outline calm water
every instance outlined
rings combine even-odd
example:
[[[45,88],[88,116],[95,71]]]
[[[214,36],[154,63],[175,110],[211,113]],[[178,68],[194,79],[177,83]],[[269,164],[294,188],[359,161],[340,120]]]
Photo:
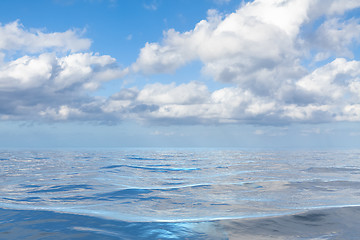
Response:
[[[0,151],[0,239],[360,239],[360,231],[357,226],[360,221],[360,190],[360,151],[331,151],[315,152],[268,151],[202,150],[133,150],[111,151]]]

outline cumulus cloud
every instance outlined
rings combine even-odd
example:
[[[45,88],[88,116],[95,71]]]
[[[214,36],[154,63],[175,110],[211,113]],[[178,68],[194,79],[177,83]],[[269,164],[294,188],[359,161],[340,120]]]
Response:
[[[268,1],[264,0],[257,0],[244,5],[234,13],[224,17],[214,10],[209,10],[208,19],[199,22],[193,30],[182,33],[176,32],[173,28],[164,33],[163,43],[147,43],[141,51],[137,60],[133,67],[134,71],[149,74],[173,72],[180,67],[194,60],[200,60],[204,63],[203,72],[211,76],[217,81],[241,84],[245,87],[258,89],[271,87],[278,88],[282,81],[289,79],[296,79],[307,73],[299,60],[305,56],[304,40],[300,34],[303,26],[314,21],[320,16],[341,13],[347,10],[360,6],[360,4],[353,1],[345,1],[341,4],[337,1],[324,1],[294,0],[289,1],[279,0]],[[358,40],[358,20],[353,19],[344,21],[335,18],[324,22],[319,28],[314,37],[317,45],[331,50],[344,57],[344,51],[353,40]],[[348,56],[350,51],[346,51]]]
[[[351,48],[359,43],[360,39],[360,24],[359,19],[352,18],[348,20],[344,20],[337,18],[332,18],[321,24],[321,25],[309,40],[309,44],[313,47],[319,50],[314,60],[319,61],[325,60],[330,57],[334,54],[337,56],[342,57],[353,58],[354,56]]]
[[[234,84],[234,88],[226,88],[205,94],[207,100],[190,105],[181,104],[157,103],[158,109],[151,115],[161,118],[193,117],[197,119],[219,119],[217,121],[265,123],[273,124],[287,122],[322,122],[338,120],[358,120],[359,84],[359,61],[349,59],[354,58],[353,48],[359,44],[360,28],[358,17],[346,18],[346,11],[360,7],[360,2],[348,0],[344,1],[302,0],[256,0],[244,4],[234,13],[224,16],[214,10],[209,10],[207,19],[199,22],[192,31],[181,33],[171,29],[164,33],[163,41],[158,43],[148,43],[141,50],[138,58],[132,67],[132,71],[150,74],[173,72],[192,61],[199,60],[203,63],[202,72],[217,81]],[[332,60],[312,70],[315,63],[327,59]],[[162,99],[162,93],[152,91],[152,104],[154,98]]]
[[[4,25],[0,25],[0,51],[22,51],[32,53],[36,53],[41,52],[45,50],[49,50],[66,51],[77,52],[88,49],[92,42],[88,39],[80,37],[81,33],[79,30],[70,30],[63,32],[46,33],[40,30],[36,29],[30,30],[26,30],[22,24],[18,20]]]
[[[295,122],[314,123],[337,121],[360,121],[360,63],[353,49],[359,46],[360,27],[359,18],[345,15],[348,10],[360,7],[360,2],[349,0],[340,1],[336,0],[256,0],[242,4],[234,13],[223,15],[215,10],[209,10],[207,19],[200,21],[192,30],[181,33],[173,29],[166,31],[161,42],[146,43],[135,62],[127,69],[121,69],[111,56],[87,53],[91,41],[81,37],[80,33],[72,30],[62,33],[48,33],[26,30],[18,21],[1,27],[0,53],[0,118],[37,118],[61,121],[70,120],[90,120],[108,122],[115,122],[125,119],[161,124],[228,123],[244,123],[274,125],[290,124]],[[120,78],[128,73],[145,74],[172,73],[193,61],[201,61],[202,73],[221,83],[227,83],[226,87],[210,90],[204,82],[184,80],[183,84],[169,83],[150,83],[141,88],[124,88],[109,97],[93,97],[88,94],[99,88],[103,82]],[[8,62],[6,56],[12,51],[23,51],[28,53]],[[49,41],[42,41],[44,35]],[[260,130],[254,134],[263,134]],[[30,39],[22,42],[21,38]]]
[[[120,70],[116,64],[115,59],[107,55],[103,56],[95,55],[91,53],[78,53],[59,58],[50,53],[45,53],[38,56],[24,56],[13,61],[3,64],[0,68],[0,91],[12,91],[41,88],[51,92],[75,89],[95,90],[102,82],[121,77],[125,72]]]
[[[123,116],[136,118],[141,121],[170,122],[179,124],[196,123],[228,123],[254,121],[254,118],[261,122],[260,116],[272,115],[276,110],[275,102],[266,99],[258,98],[249,92],[238,88],[225,88],[211,92],[208,89],[203,83],[191,82],[186,84],[182,84],[177,86],[173,83],[169,84],[159,84],[159,83],[148,85],[141,90],[133,89],[124,90],[107,100],[102,108],[105,112],[116,114]]]
[[[104,82],[123,77],[127,69],[121,69],[115,59],[107,55],[94,54],[90,52],[79,52],[90,48],[91,41],[80,36],[78,32],[71,30],[58,33],[45,33],[39,30],[27,30],[17,21],[1,26],[0,27],[0,115],[2,119],[35,119],[49,117],[53,119],[64,120],[74,115],[81,116],[83,104],[94,101],[88,97],[89,92],[96,90]]]
[[[293,67],[301,72],[300,68],[295,60],[300,54],[297,50],[297,43],[294,39],[298,33],[302,23],[307,19],[306,10],[307,1],[294,1],[280,2],[276,1],[257,1],[247,4],[235,12],[223,18],[220,14],[213,10],[209,11],[207,20],[200,21],[192,31],[181,33],[171,30],[165,33],[163,43],[148,43],[141,51],[137,62],[133,65],[133,69],[147,74],[173,71],[191,61],[197,59],[201,60],[204,64],[204,71],[218,81],[223,82],[242,83],[246,84],[255,78],[261,86],[264,79],[268,82],[288,77],[287,69]],[[275,67],[285,65],[286,67],[274,70]]]
[[[327,103],[330,104],[336,102],[338,105],[340,101],[345,101],[349,103],[354,101],[358,101],[357,85],[359,84],[360,70],[360,61],[348,61],[343,58],[339,58],[315,70],[311,73],[300,79],[296,84],[298,90],[307,93],[307,96],[314,102],[312,103],[323,104]]]

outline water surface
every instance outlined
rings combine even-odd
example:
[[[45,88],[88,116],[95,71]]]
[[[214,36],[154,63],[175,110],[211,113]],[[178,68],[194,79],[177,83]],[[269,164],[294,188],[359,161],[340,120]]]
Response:
[[[351,229],[351,221],[344,227],[346,216],[355,215],[360,202],[360,151],[313,151],[309,152],[281,151],[248,151],[207,149],[195,150],[177,149],[173,150],[131,149],[130,150],[68,151],[0,151],[1,170],[0,199],[1,239],[27,238],[22,233],[27,233],[28,239],[65,239],[99,239],[99,237],[113,239],[248,239],[252,239],[272,236],[279,239],[307,239],[323,237],[323,239],[351,239],[351,233],[356,233],[356,229]],[[302,230],[315,225],[319,228],[311,230],[315,236],[305,236]]]

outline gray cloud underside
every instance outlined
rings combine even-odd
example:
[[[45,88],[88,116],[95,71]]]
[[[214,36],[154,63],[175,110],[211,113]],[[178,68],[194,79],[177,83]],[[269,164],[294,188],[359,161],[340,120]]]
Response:
[[[44,121],[68,121],[72,120],[114,123],[127,119],[156,124],[179,124],[246,123],[280,125],[297,122],[314,123],[337,121],[360,121],[360,64],[354,51],[360,44],[360,19],[354,17],[347,19],[344,12],[360,7],[360,2],[348,0],[343,1],[327,0],[258,0],[243,5],[234,13],[224,16],[213,10],[209,10],[208,18],[198,23],[192,31],[181,33],[171,30],[165,33],[162,43],[147,43],[141,50],[137,61],[128,68],[120,68],[113,57],[87,52],[92,42],[82,37],[80,31],[72,30],[62,33],[46,33],[39,31],[28,31],[17,21],[0,27],[0,119],[10,119]],[[146,74],[171,73],[193,61],[203,62],[202,73],[217,81],[233,85],[210,92],[205,83],[193,81],[178,85],[174,83],[165,84],[151,83],[140,89],[135,88],[123,89],[108,98],[91,96],[104,82],[120,79],[127,74],[137,73]],[[324,16],[325,20],[319,24],[317,20]]]

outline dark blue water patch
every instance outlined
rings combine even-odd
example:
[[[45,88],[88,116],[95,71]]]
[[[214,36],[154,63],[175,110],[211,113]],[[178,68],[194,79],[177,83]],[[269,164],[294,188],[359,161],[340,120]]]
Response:
[[[111,169],[124,167],[127,165],[110,165],[108,166],[102,167],[99,169]]]
[[[151,165],[146,165],[149,167],[171,167],[171,165],[169,164],[155,164]]]
[[[128,156],[130,155],[126,156],[126,159],[131,160],[147,160],[151,161],[156,160],[156,161],[161,160],[163,160],[158,158],[153,158],[145,157],[134,155],[132,155]]]
[[[153,192],[153,190],[145,189],[126,189],[122,190],[104,193],[94,195],[97,199],[98,200],[104,200],[111,201],[129,199],[139,201],[149,201],[159,199],[165,199],[165,198],[154,196],[150,196],[146,195],[149,194]]]
[[[41,193],[54,192],[58,192],[73,191],[83,189],[93,189],[92,186],[84,184],[79,184],[77,185],[62,185],[52,186],[48,188],[39,190],[30,191],[27,193]]]
[[[136,222],[131,222],[110,220],[94,217],[71,214],[59,213],[48,211],[20,210],[0,209],[0,239],[15,240],[21,239],[46,240],[54,239],[59,240],[68,239],[85,240],[112,239],[130,240],[134,239],[139,240],[171,239],[175,240],[180,239],[192,239],[197,240],[208,239],[204,233],[200,233],[176,223]]]
[[[0,161],[4,161],[11,160],[9,158],[0,158]]]
[[[93,200],[97,198],[93,197],[89,196],[91,197],[89,197],[78,195],[74,196],[64,197],[54,197],[50,199],[52,200],[66,202],[76,202],[80,201]]]
[[[51,158],[48,157],[33,157],[34,160],[47,160]]]
[[[73,158],[78,159],[83,159],[86,160],[91,159],[94,157],[88,156],[76,156]]]
[[[309,213],[307,214],[295,215],[292,217],[298,221],[307,222],[319,222],[324,220],[328,215],[329,214],[319,213]]]
[[[230,204],[224,203],[213,203],[209,205],[213,206],[230,206]]]
[[[42,186],[34,184],[29,184],[23,185],[25,184],[20,184],[21,187],[26,188],[38,188],[42,187]]]
[[[15,202],[20,202],[29,203],[40,202],[43,200],[39,197],[30,197],[15,199],[17,198],[11,198],[6,197],[2,198],[2,199]]]

